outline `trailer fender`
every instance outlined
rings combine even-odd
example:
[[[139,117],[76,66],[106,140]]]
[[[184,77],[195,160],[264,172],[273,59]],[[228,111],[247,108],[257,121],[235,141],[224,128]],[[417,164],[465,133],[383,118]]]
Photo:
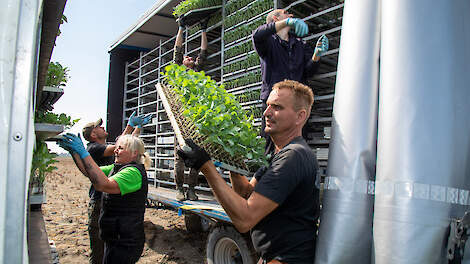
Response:
[[[208,218],[193,213],[187,212],[185,212],[184,216],[184,220],[187,231],[192,232],[207,232],[210,228],[211,224],[211,220],[207,219]]]

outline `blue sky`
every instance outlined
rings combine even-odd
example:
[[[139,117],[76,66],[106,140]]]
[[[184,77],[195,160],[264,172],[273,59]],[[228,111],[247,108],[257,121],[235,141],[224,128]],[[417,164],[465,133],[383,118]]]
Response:
[[[68,0],[64,12],[69,21],[61,26],[61,35],[57,38],[51,61],[58,62],[70,69],[69,73],[71,77],[67,85],[64,89],[64,94],[54,106],[53,113],[66,113],[74,119],[82,118],[70,131],[75,133],[80,132],[84,124],[101,118],[106,119],[109,58],[108,49],[113,42],[139,19],[157,1],[153,0],[119,0],[115,1],[103,0],[98,1],[82,0]],[[53,144],[48,144],[52,150],[58,152],[65,152]]]

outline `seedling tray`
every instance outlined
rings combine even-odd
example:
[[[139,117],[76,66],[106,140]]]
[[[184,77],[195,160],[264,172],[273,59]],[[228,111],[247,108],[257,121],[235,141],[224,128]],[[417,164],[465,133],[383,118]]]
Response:
[[[221,9],[222,5],[217,5],[219,6],[208,7],[199,9],[195,9],[190,11],[183,15],[183,19],[185,23],[187,26],[191,26],[199,22],[204,19],[209,17],[214,13]]]
[[[185,143],[185,139],[191,139],[198,145],[205,149],[211,157],[215,165],[224,169],[244,175],[250,175],[247,166],[242,157],[232,157],[220,146],[216,144],[205,143],[206,136],[199,134],[196,127],[193,122],[186,118],[183,114],[184,109],[182,109],[179,97],[169,86],[163,83],[158,83],[156,86],[158,95],[159,95],[180,147],[183,148],[188,148]]]

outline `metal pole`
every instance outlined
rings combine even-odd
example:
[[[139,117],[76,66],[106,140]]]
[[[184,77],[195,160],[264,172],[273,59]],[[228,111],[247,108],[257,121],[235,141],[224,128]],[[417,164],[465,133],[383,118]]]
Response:
[[[28,263],[27,234],[27,213],[28,207],[27,198],[34,142],[33,103],[33,89],[36,85],[36,66],[38,54],[38,39],[42,1],[38,0],[26,0],[22,1],[1,1],[0,18],[0,65],[0,114],[2,119],[0,160],[0,206],[1,210],[0,217],[0,263]]]

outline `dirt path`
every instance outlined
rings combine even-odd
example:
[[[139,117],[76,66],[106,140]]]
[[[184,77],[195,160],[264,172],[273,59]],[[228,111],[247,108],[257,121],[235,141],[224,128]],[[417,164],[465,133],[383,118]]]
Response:
[[[59,255],[60,263],[72,264],[77,263],[88,263],[89,249],[89,244],[87,228],[87,211],[89,180],[80,173],[70,158],[59,158],[58,169],[46,177],[47,203],[42,208],[49,239],[54,241]],[[163,263],[168,264],[205,263],[205,242],[208,234],[202,233],[190,233],[186,231],[183,218],[173,211],[165,209],[147,208],[145,215],[145,225],[146,241],[143,254],[138,263]]]

